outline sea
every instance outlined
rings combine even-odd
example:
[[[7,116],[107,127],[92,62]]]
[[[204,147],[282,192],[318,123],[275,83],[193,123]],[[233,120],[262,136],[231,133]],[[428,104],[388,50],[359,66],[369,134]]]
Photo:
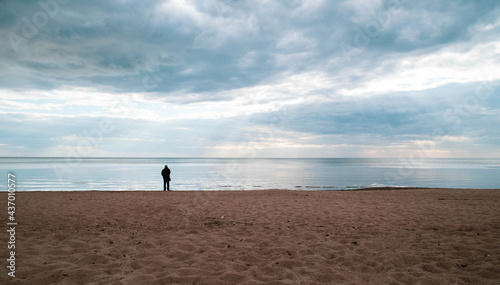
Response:
[[[166,164],[171,170],[171,191],[253,190],[274,189],[309,190],[349,190],[376,187],[475,188],[500,189],[500,159],[421,159],[417,161],[401,158],[257,158],[253,159],[239,158],[78,158],[2,157],[0,163],[0,191],[8,191],[8,176],[15,181],[16,191],[126,191],[130,190],[151,191],[159,191],[163,189],[161,171]]]

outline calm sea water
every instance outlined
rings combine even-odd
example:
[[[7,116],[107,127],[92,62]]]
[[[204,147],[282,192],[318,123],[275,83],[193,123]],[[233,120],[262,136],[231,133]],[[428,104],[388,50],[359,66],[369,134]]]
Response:
[[[500,189],[500,159],[429,159],[411,164],[408,160],[398,159],[361,159],[357,158],[291,159],[241,159],[219,158],[89,158],[69,160],[65,158],[0,158],[0,191],[7,191],[7,174],[10,172],[16,175],[17,191],[41,191],[122,190],[162,190],[161,171],[166,163],[172,171],[171,190],[241,190],[274,189],[333,190],[341,190],[383,186],[421,187],[476,188],[489,188]]]

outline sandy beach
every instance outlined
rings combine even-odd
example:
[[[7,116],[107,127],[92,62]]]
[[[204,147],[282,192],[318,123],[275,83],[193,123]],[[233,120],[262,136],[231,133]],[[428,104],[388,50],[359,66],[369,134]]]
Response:
[[[2,254],[0,283],[17,284],[310,284],[500,284],[500,190],[450,189],[395,189],[353,191],[298,191],[276,190],[254,191],[172,192],[16,192],[16,278],[9,278],[7,266],[9,232],[1,230]],[[3,221],[7,220],[7,192],[0,195],[4,202]]]

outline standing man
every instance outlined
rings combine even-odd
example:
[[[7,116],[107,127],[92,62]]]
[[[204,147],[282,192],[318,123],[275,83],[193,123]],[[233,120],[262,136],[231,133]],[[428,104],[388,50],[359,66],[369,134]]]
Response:
[[[164,191],[169,191],[169,187],[170,177],[171,172],[167,165],[164,166],[166,167],[162,170],[161,174],[163,177],[164,187]]]

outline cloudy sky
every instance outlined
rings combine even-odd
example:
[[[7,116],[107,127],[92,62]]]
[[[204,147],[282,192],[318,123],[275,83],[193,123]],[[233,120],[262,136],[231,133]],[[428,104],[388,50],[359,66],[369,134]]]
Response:
[[[24,1],[3,0],[0,15],[0,138],[0,156],[122,156],[239,157],[500,157],[500,1],[411,1],[407,0],[285,1],[211,1],[207,0],[135,1]]]

